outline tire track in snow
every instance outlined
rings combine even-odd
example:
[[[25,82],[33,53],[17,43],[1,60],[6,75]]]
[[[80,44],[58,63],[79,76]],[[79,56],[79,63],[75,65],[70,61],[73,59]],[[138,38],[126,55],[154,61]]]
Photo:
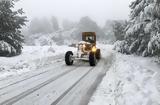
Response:
[[[45,74],[49,72],[53,69],[59,68],[58,67],[63,65],[62,61],[61,63],[60,61],[60,65],[55,66],[54,68],[50,68],[49,70],[45,71],[42,72],[41,70],[39,74],[39,71],[37,74],[33,75],[29,75],[29,77],[25,78],[25,76],[24,74],[24,79],[23,76],[23,74],[21,78],[23,78],[23,79],[20,79],[20,80],[9,83],[6,84],[8,85],[2,85],[4,86],[0,85],[3,87],[0,87],[0,91],[1,90],[8,87],[16,84],[27,80],[35,77],[41,75]],[[10,78],[13,79],[15,78]],[[1,82],[2,82],[4,81],[0,81]],[[59,64],[58,62],[57,64]],[[9,80],[8,82],[10,82]],[[1,83],[1,84],[2,84],[3,83]]]
[[[56,76],[55,76],[52,78],[34,87],[22,93],[7,100],[5,100],[5,101],[0,103],[0,105],[11,105],[16,102],[30,94],[37,90],[38,90],[43,87],[47,85],[48,84],[49,84],[54,81],[55,81],[60,78],[64,76],[65,75],[66,75],[71,72],[77,69],[79,67],[75,67],[71,69],[69,69],[69,71],[64,72]]]
[[[60,100],[61,102],[61,98],[62,100],[64,96],[69,92],[71,91],[69,90],[71,90],[84,78],[95,68],[93,66],[90,70],[89,68],[89,71],[85,74],[76,82],[68,89],[56,100],[50,105],[56,105]]]
[[[93,69],[91,73],[90,73],[85,77],[70,90],[58,103],[52,105],[87,105],[90,99],[90,98],[93,94],[98,85],[99,84],[106,73],[108,69],[105,68],[109,68],[111,65],[109,60],[109,62],[104,60],[103,58],[102,60],[100,60],[97,66]]]
[[[56,57],[51,59],[54,59],[53,62],[58,64],[58,63],[63,61],[64,60],[60,57]],[[2,78],[1,77],[0,82],[3,81],[8,80],[13,78],[15,76],[8,76],[10,77]],[[35,72],[35,70],[28,72],[21,75],[26,75],[24,74]],[[36,69],[39,70],[41,68]],[[50,65],[52,65],[51,63]],[[36,60],[35,61],[36,63]],[[33,62],[33,61],[32,60],[32,62]],[[48,65],[47,64],[47,66],[48,66]],[[37,67],[38,67],[38,66],[37,65]],[[43,66],[43,68],[44,68],[44,67]]]

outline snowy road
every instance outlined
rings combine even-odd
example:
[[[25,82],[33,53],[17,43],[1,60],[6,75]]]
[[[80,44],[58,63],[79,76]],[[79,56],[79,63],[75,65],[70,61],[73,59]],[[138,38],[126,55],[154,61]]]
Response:
[[[63,59],[61,58],[55,58],[54,63],[38,70],[25,73],[19,76],[8,77],[8,78],[0,80],[0,105],[83,105],[87,104],[95,89],[107,71],[112,61],[113,54],[111,53],[107,55],[106,59],[104,59],[100,60],[96,67],[90,67],[88,63],[89,62],[77,62],[72,66],[66,66]]]

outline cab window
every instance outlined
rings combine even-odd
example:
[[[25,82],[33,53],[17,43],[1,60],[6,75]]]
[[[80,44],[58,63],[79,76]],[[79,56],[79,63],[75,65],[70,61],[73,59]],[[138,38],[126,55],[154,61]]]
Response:
[[[94,36],[86,36],[86,41],[92,43],[94,43]]]

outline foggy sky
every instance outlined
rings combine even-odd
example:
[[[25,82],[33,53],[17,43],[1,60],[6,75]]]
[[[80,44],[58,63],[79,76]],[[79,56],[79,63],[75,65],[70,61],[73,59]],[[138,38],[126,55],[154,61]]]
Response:
[[[36,17],[42,17],[46,16],[47,17],[51,16],[55,16],[59,19],[63,19],[66,18],[73,21],[78,21],[81,17],[85,16],[89,16],[90,17],[97,22],[101,26],[105,24],[106,20],[111,19],[109,20],[116,19],[128,19],[129,11],[130,13],[129,4],[134,0],[20,0],[20,1],[16,3],[16,8],[23,8],[26,14],[29,19]]]

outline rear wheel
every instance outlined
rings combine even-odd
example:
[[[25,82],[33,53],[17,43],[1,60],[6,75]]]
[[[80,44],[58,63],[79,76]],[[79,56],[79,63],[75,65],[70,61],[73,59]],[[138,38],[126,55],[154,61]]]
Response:
[[[97,49],[96,54],[96,59],[100,60],[101,58],[101,53],[100,49]]]
[[[90,52],[89,56],[89,60],[90,66],[96,66],[97,61],[96,60],[95,53],[91,52]]]
[[[66,51],[65,57],[65,61],[66,65],[73,65],[73,57],[72,59],[73,55],[73,52],[72,51],[68,51],[67,53]]]

